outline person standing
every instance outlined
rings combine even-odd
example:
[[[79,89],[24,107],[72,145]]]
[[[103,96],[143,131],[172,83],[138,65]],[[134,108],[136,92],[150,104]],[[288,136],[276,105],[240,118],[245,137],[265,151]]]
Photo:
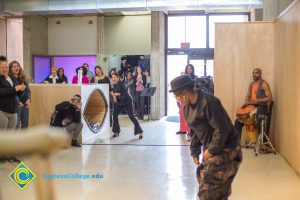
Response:
[[[146,58],[145,57],[144,55],[140,55],[140,57],[138,61],[138,66],[139,66],[141,67],[143,71],[150,71],[150,60]]]
[[[17,83],[13,81],[13,79],[8,75],[9,71],[9,67],[7,65],[7,60],[5,56],[0,56],[0,129],[14,129],[16,125],[17,119],[18,96],[18,92],[21,92],[25,90],[26,86],[24,85],[17,85]]]
[[[118,73],[121,81],[124,81],[125,79],[126,73],[130,71],[132,72],[132,66],[128,63],[127,56],[123,56],[122,58],[121,56],[121,61],[120,68],[121,68],[119,72]]]
[[[191,152],[194,162],[197,167],[197,178],[199,185],[199,190],[198,197],[202,200],[227,200],[231,193],[231,185],[242,161],[242,153],[240,143],[240,136],[234,127],[227,113],[218,98],[208,93],[201,91],[195,91],[194,88],[195,81],[188,75],[181,75],[171,81],[171,90],[168,92],[173,92],[177,100],[183,104],[184,104],[184,116],[191,130],[191,142],[190,146]],[[203,150],[203,157],[202,161],[199,160],[199,156]]]
[[[185,74],[189,75],[192,79],[196,79],[197,77],[195,74],[194,66],[192,64],[188,64],[187,66],[186,64],[185,73]]]
[[[89,65],[86,63],[85,62],[82,66],[86,69],[87,73],[86,71],[86,75],[89,81],[90,82],[93,77],[93,72],[89,70]]]
[[[29,108],[31,101],[31,92],[30,88],[28,84],[28,79],[26,75],[24,74],[22,69],[20,66],[19,62],[15,61],[13,61],[9,63],[9,76],[16,80],[19,86],[20,85],[25,85],[26,87],[24,91],[19,94],[19,100],[17,116],[17,121],[16,128],[28,128],[29,122]]]
[[[120,82],[118,74],[112,74],[111,78],[112,80],[112,90],[110,94],[111,94],[113,103],[113,126],[112,130],[113,134],[113,137],[118,137],[120,132],[120,127],[118,117],[120,113],[125,109],[130,119],[134,125],[134,135],[139,135],[139,139],[143,139],[143,131],[134,115],[133,116],[132,100],[126,89],[125,85],[121,80]]]
[[[178,134],[186,134],[187,140],[187,141],[191,141],[190,134],[189,136],[190,129],[185,119],[184,120],[183,109],[184,105],[178,102],[179,109],[180,121],[180,130],[175,133]],[[193,80],[197,78],[197,76],[195,74],[194,66],[191,64],[187,64],[185,68],[185,74],[189,75]]]
[[[133,113],[136,114],[136,108],[135,110],[136,100],[136,93],[135,89],[136,89],[135,83],[131,72],[127,72],[125,81],[125,85],[127,90],[133,101]]]
[[[146,83],[146,76],[144,75],[140,66],[137,66],[136,69],[136,76],[135,80],[136,84],[136,95],[137,111],[137,115],[138,119],[144,120],[145,101],[145,96],[141,96],[142,93],[145,87]]]

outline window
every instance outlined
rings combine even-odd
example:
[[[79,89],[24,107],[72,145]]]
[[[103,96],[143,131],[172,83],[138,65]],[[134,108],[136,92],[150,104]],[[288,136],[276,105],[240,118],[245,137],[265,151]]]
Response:
[[[176,16],[174,17],[168,17],[168,48],[181,48],[181,43],[185,42],[190,43],[190,48],[205,48],[206,46],[206,16]]]

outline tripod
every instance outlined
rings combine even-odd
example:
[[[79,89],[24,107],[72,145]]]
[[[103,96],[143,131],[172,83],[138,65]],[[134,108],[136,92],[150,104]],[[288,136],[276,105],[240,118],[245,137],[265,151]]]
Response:
[[[275,156],[276,152],[276,151],[274,147],[266,133],[266,120],[267,116],[265,115],[259,115],[258,117],[262,118],[261,119],[261,125],[260,123],[261,128],[260,135],[259,135],[257,143],[255,149],[254,148],[255,156],[259,155],[257,154],[259,153],[265,153],[272,152]],[[263,150],[263,147],[265,147],[267,148]],[[270,147],[271,149],[268,148]]]

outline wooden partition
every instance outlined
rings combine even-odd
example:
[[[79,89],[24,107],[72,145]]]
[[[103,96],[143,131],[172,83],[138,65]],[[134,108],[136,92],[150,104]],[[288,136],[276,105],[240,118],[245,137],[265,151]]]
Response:
[[[222,23],[216,24],[215,68],[215,95],[220,98],[233,121],[235,113],[237,107],[241,106],[244,100],[247,90],[249,84],[252,80],[251,72],[256,67],[262,68],[263,74],[263,79],[267,80],[270,84],[274,99],[273,118],[271,126],[271,133],[277,149],[282,156],[286,159],[300,176],[300,129],[299,125],[300,119],[300,29],[300,0],[298,0],[283,12],[276,21],[272,22],[236,23]]]
[[[51,113],[53,113],[55,106],[56,105],[61,102],[64,101],[70,100],[74,95],[75,94],[79,94],[81,93],[80,86],[75,86],[71,85],[69,86],[63,85],[59,85],[47,84],[49,85],[43,84],[31,84],[30,87],[32,95],[32,102],[30,108],[30,113],[29,126],[34,126],[42,124],[47,124],[49,125]]]
[[[34,126],[38,125],[45,124],[49,125],[50,121],[50,117],[54,110],[56,105],[64,101],[68,101],[76,94],[81,95],[82,99],[82,120],[83,124],[82,137],[82,143],[85,144],[104,143],[108,143],[110,138],[109,123],[109,98],[108,93],[109,93],[107,84],[89,85],[71,85],[35,84],[31,84],[30,87],[32,94],[32,103],[30,107],[30,113],[29,126]]]
[[[220,23],[216,24],[215,63],[214,71],[215,85],[215,95],[219,97],[230,116],[234,121],[236,109],[243,104],[247,91],[249,85],[252,80],[252,70],[257,67],[261,68],[263,73],[263,78],[269,82],[272,90],[274,90],[274,46],[273,48],[274,40],[274,24],[271,22],[262,22],[258,23]]]
[[[300,176],[300,128],[299,124],[300,120],[300,48],[300,1],[295,1],[275,22],[275,65],[274,76],[275,86],[274,97],[276,100],[276,106],[274,109],[274,121],[275,119],[274,127],[277,147],[280,153],[291,165],[297,172]]]

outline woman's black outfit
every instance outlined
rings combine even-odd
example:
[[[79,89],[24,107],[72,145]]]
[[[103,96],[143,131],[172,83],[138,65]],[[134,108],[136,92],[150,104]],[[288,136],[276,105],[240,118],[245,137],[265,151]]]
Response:
[[[110,81],[108,77],[106,76],[105,75],[103,79],[98,79],[97,83],[98,81],[98,85],[99,84],[107,83],[110,84]],[[95,77],[93,77],[90,82],[90,83],[94,83],[95,81]]]
[[[47,77],[46,77],[42,83],[45,81],[48,81],[48,83],[53,84],[53,79],[51,75]],[[62,83],[62,80],[57,76],[58,77],[54,79],[56,79],[56,84],[58,84]]]
[[[119,81],[117,84],[113,85],[112,91],[115,93],[120,93],[121,95],[117,97],[117,102],[113,102],[113,107],[114,105],[113,112],[113,126],[112,130],[115,134],[119,135],[120,131],[120,127],[118,117],[119,114],[125,109],[131,121],[133,122],[134,126],[134,135],[136,135],[142,133],[143,131],[140,126],[138,122],[134,116],[133,113],[132,103],[132,99],[128,93],[126,89],[125,85],[123,82]]]
[[[17,95],[20,94],[16,91],[15,86],[17,85],[16,81],[12,78],[13,83],[13,87],[6,79],[5,76],[1,75],[0,76],[0,111],[7,112],[5,113],[15,114],[17,111],[18,103],[19,99]]]
[[[64,74],[62,77],[58,76],[60,80],[61,84],[62,83],[68,84],[68,80],[66,76]]]

